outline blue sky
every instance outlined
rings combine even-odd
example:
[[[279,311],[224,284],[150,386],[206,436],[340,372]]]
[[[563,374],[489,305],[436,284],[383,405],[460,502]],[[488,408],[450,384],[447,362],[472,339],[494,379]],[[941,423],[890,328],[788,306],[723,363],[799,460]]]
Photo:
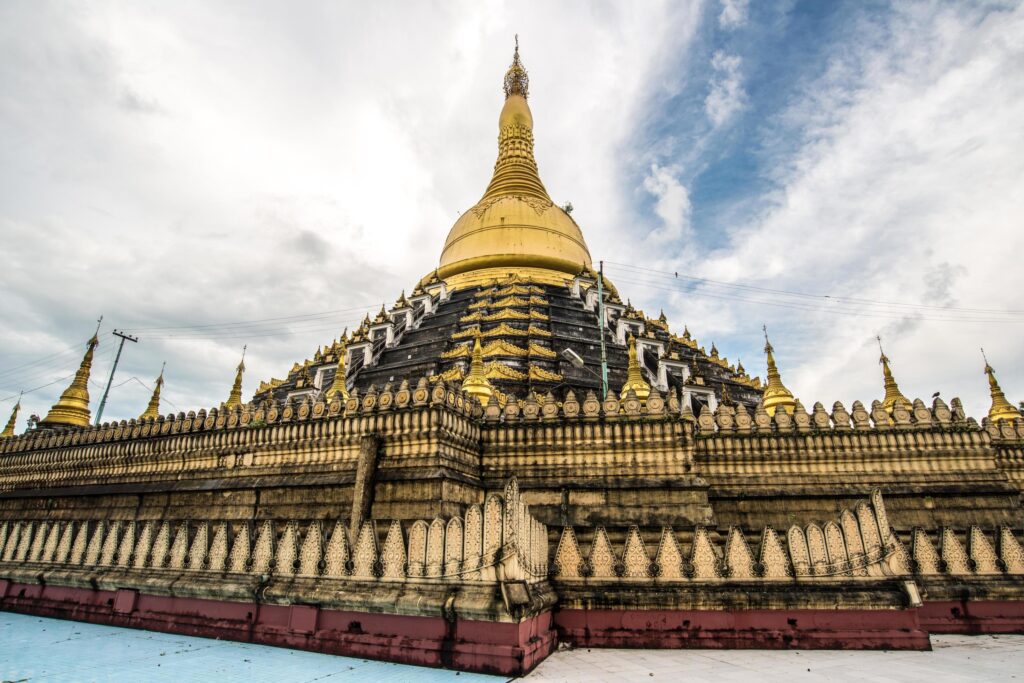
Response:
[[[42,387],[25,397],[25,413],[43,414],[59,393],[100,313],[106,330],[95,364],[94,405],[115,352],[108,331],[128,328],[142,340],[127,350],[111,395],[108,418],[130,418],[142,411],[162,362],[168,362],[165,409],[199,409],[225,400],[243,343],[248,345],[246,391],[305,357],[433,269],[450,225],[484,190],[493,164],[501,79],[517,32],[530,76],[538,163],[553,200],[571,201],[595,259],[605,259],[622,293],[652,314],[664,307],[671,323],[763,375],[761,324],[768,324],[787,385],[807,404],[881,398],[876,335],[882,335],[900,385],[909,397],[962,396],[970,414],[981,417],[988,404],[979,346],[985,346],[1011,401],[1024,399],[1020,249],[1024,178],[1024,11],[1019,3],[855,2],[520,3],[467,1],[435,4],[302,2],[291,4],[8,2],[0,8],[0,237],[5,253],[0,313],[0,410],[5,416],[18,390]]]

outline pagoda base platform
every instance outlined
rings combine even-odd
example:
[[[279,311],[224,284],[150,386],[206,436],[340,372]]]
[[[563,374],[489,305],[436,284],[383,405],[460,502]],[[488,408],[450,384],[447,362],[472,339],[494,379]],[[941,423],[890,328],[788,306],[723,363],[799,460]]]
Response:
[[[36,584],[22,584],[0,579],[0,609],[13,612],[179,634],[254,643],[409,664],[515,676],[529,672],[555,649],[556,639],[550,611],[513,623],[488,621],[322,609],[313,605],[281,605],[153,595],[131,590],[104,590]]]
[[[1024,601],[1018,600],[941,600],[926,602],[919,611],[919,616],[922,626],[932,633],[970,635],[993,634],[1024,633]]]
[[[872,610],[854,609],[672,610],[567,609],[556,612],[554,621],[560,643],[570,643],[576,647],[745,649],[842,649],[931,650],[929,634],[920,626],[916,609]]]

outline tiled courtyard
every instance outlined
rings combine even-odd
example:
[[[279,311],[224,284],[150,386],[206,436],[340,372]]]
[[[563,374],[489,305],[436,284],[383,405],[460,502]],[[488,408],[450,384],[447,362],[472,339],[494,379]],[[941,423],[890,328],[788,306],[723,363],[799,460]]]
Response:
[[[503,678],[347,658],[270,647],[116,628],[5,613],[0,613],[0,682],[90,682],[203,681],[255,683],[368,681],[375,683],[433,681],[498,682]],[[661,650],[562,650],[543,662],[526,681],[624,681],[663,680],[714,681],[915,681],[981,681],[1024,680],[1024,636],[932,636],[933,652]]]

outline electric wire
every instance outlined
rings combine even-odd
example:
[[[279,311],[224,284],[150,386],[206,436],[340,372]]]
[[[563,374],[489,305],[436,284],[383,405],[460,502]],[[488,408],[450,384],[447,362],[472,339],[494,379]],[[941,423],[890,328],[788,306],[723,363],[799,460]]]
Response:
[[[661,279],[646,279],[636,273],[624,272],[614,277],[616,281],[665,291],[680,292],[696,296],[812,312],[824,312],[837,315],[891,319],[903,319],[912,314],[917,319],[948,322],[1005,323],[1024,322],[1024,318],[1015,317],[1012,312],[997,312],[1011,317],[991,317],[972,314],[972,310],[980,312],[992,309],[960,309],[936,307],[926,309],[948,313],[944,316],[928,315],[920,310],[913,310],[910,304],[905,305],[912,310],[900,311],[872,307],[865,299],[863,303],[842,303],[853,300],[840,297],[816,296],[817,302],[809,301],[779,300],[775,298],[754,298],[733,292],[725,292],[678,284],[670,284]],[[668,273],[668,279],[676,280],[672,273]]]
[[[667,271],[611,261],[605,261],[605,265],[612,265],[614,269],[621,269],[643,273],[649,273],[669,280],[693,282],[716,287],[782,295],[831,302],[846,302],[857,305],[878,306],[931,310],[947,313],[980,313],[1013,316],[1024,315],[1024,310],[1016,309],[992,309],[984,308],[944,306],[887,301],[837,295],[811,293],[726,282],[683,274],[673,271]]]

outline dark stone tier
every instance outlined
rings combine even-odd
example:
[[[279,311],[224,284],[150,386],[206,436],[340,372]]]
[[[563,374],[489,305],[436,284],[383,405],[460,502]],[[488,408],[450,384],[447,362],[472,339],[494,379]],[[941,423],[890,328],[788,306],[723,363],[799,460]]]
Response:
[[[547,285],[513,279],[486,287],[465,288],[451,292],[435,288],[430,294],[418,289],[408,302],[403,295],[390,313],[382,309],[374,320],[367,318],[347,346],[347,388],[364,395],[371,388],[417,381],[424,376],[459,382],[469,370],[472,342],[479,329],[490,381],[503,395],[523,398],[531,391],[542,395],[550,391],[560,400],[570,388],[580,397],[591,391],[601,393],[601,348],[597,298],[594,283],[577,282],[569,286]],[[685,332],[681,337],[670,332],[664,317],[649,320],[642,312],[606,293],[607,323],[605,335],[609,393],[618,393],[627,377],[628,335],[635,335],[645,380],[661,393],[675,391],[694,413],[721,403],[743,403],[751,412],[761,398],[761,383],[719,357],[714,345],[710,354]],[[272,390],[274,399],[313,397],[333,385],[341,343],[318,349],[311,360],[295,364],[285,380],[261,384],[255,400],[265,400]],[[563,352],[568,348],[584,361],[578,368]]]

